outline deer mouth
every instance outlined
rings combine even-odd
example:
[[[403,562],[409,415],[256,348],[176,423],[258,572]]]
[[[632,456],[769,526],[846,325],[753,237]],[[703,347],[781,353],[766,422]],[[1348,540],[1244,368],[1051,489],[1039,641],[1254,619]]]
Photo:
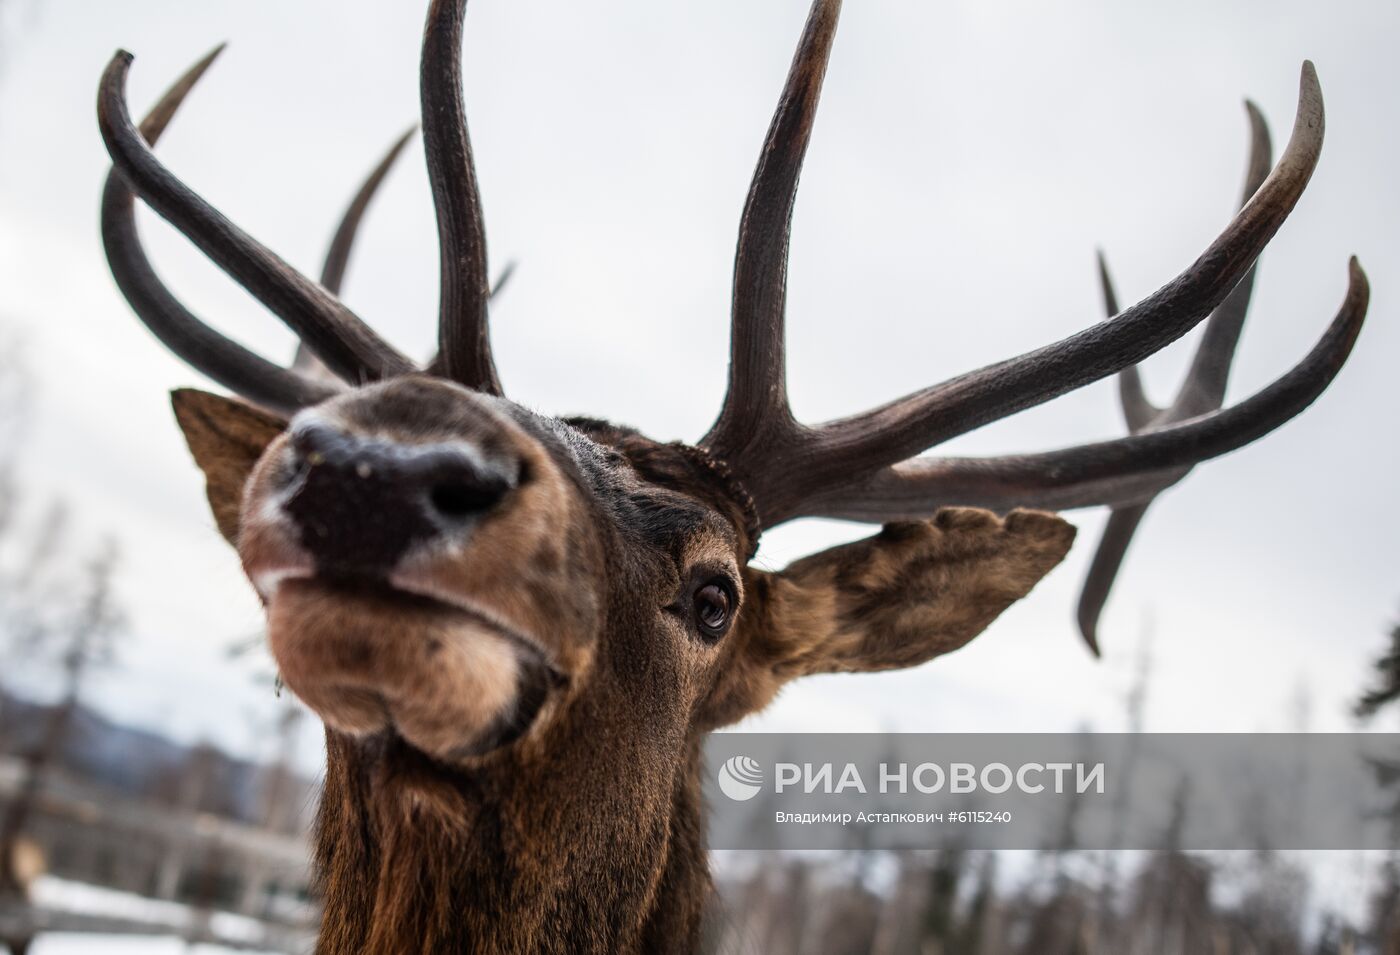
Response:
[[[389,733],[433,759],[455,763],[506,746],[529,731],[555,688],[565,682],[536,641],[508,626],[489,611],[458,599],[447,600],[394,583],[297,573],[283,575],[268,599],[268,640],[286,685],[333,729],[361,738]]]

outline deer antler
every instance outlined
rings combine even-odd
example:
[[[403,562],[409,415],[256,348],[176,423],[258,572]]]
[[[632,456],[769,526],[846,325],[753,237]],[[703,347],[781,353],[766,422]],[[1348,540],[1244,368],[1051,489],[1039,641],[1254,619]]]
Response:
[[[320,284],[333,295],[340,296],[349,260],[364,214],[385,178],[417,130],[416,125],[405,132],[390,148],[366,178],[342,216],[323,263]],[[329,371],[303,342],[298,345],[292,368],[304,374],[321,374]]]
[[[131,120],[125,101],[125,83],[132,57],[123,50],[114,57],[104,74],[99,91],[98,121],[105,142],[126,185],[285,322],[335,373],[349,380],[373,380],[412,371],[413,364],[394,349],[325,289],[308,279],[240,229],[179,180],[158,161]]]
[[[146,326],[174,353],[215,380],[260,405],[283,412],[323,400],[335,392],[334,386],[269,362],[210,328],[178,302],[156,275],[142,247],[135,223],[134,194],[125,177],[114,168],[106,180],[101,206],[101,228],[105,251],[117,285]],[[221,45],[187,71],[164,95],[144,119],[138,135],[155,144],[186,95],[222,51]],[[104,80],[101,97],[106,100],[110,85]]]
[[[460,64],[466,0],[434,0],[429,12],[422,52],[420,93],[428,169],[437,217],[441,260],[439,338],[441,371],[446,377],[493,395],[503,394],[492,356],[488,322],[488,303],[491,296],[481,204],[465,117]]]
[[[978,504],[1005,509],[1015,506],[1073,507],[1136,501],[1159,485],[1161,469],[1189,465],[1248,443],[1299,412],[1327,386],[1351,348],[1366,310],[1366,277],[1353,259],[1347,300],[1328,332],[1305,360],[1269,387],[1234,408],[1127,438],[1042,454],[985,459],[910,458],[937,444],[1132,366],[1183,335],[1220,305],[1243,278],[1296,203],[1316,166],[1323,136],[1323,104],[1312,63],[1303,66],[1297,118],[1285,153],[1251,199],[1196,262],[1157,292],[1110,319],[1050,345],[954,378],[859,415],[812,427],[795,422],[786,400],[783,351],[784,286],[792,204],[840,8],[840,0],[815,0],[756,171],[742,220],[736,257],[730,385],[720,416],[702,443],[749,490],[765,528],[805,514],[879,521],[925,516],[943,503]]]
[[[1057,510],[1135,502],[1161,486],[1162,472],[1213,458],[1252,442],[1301,412],[1330,384],[1350,352],[1360,330],[1368,302],[1369,287],[1357,261],[1351,259],[1348,292],[1334,320],[1308,355],[1288,372],[1246,400],[1226,409],[1127,437],[1041,453],[984,458],[918,457],[880,470],[865,480],[834,488],[810,499],[804,513],[864,521],[912,520],[945,504],[957,503],[1005,511],[1018,506]]]
[[[1124,369],[1119,375],[1120,401],[1129,432],[1136,435],[1218,410],[1222,406],[1232,362],[1250,302],[1256,270],[1252,267],[1209,319],[1187,375],[1171,406],[1158,409],[1147,397],[1136,365]],[[1081,633],[1092,652],[1099,656],[1097,632],[1099,618],[1133,536],[1148,507],[1159,493],[1182,479],[1192,469],[1189,465],[1161,474],[1153,490],[1142,499],[1113,507],[1081,594],[1077,615]],[[1251,132],[1251,149],[1240,206],[1246,204],[1264,181],[1271,164],[1271,143],[1267,123],[1255,104],[1247,100],[1245,104]],[[1107,315],[1118,313],[1117,299],[1103,253],[1099,253],[1099,271]]]
[[[363,216],[382,183],[416,132],[416,125],[404,132],[392,145],[366,178],[343,215],[323,263],[320,281],[321,285],[333,294],[340,295],[350,256]]]
[[[395,162],[417,130],[415,125],[404,133],[393,145],[367,177],[343,215],[323,264],[320,284],[333,294],[340,295],[348,260],[364,214],[370,202]],[[298,347],[292,368],[304,373],[324,367],[303,342]],[[488,299],[493,302],[513,276],[516,263],[510,260],[502,269],[488,293]],[[440,373],[441,360],[435,357],[427,366],[436,373]]]
[[[1222,408],[1226,379],[1250,292],[1255,260],[1294,207],[1315,168],[1323,138],[1323,103],[1312,63],[1303,63],[1295,128],[1277,165],[1268,173],[1267,131],[1253,106],[1254,147],[1244,206],[1194,263],[1149,297],[1119,313],[1104,272],[1110,318],[1053,344],[934,385],[858,415],[810,427],[794,420],[786,394],[784,344],[786,270],[793,205],[840,11],[840,0],[814,0],[748,194],[735,257],[729,388],[718,418],[700,445],[750,497],[764,528],[807,514],[878,522],[925,516],[943,504],[1062,509],[1099,505],[1116,507],[1085,592],[1081,616],[1091,647],[1097,614],[1137,522],[1150,499],[1201,461],[1245,445],[1297,415],[1327,387],[1348,356],[1364,319],[1369,294],[1365,276],[1353,258],[1346,298],[1331,326],[1304,360],[1260,392],[1231,408]],[[217,380],[260,404],[287,412],[334,394],[335,385],[268,362],[212,330],[176,301],[155,275],[135,232],[134,197],[139,195],[284,320],[334,373],[355,384],[415,370],[335,297],[359,216],[403,142],[379,165],[346,216],[319,285],[303,277],[228,221],[160,164],[149,148],[218,50],[182,77],[137,131],[128,114],[123,92],[131,55],[118,52],[102,77],[98,118],[114,164],[103,199],[103,233],[116,281],[142,320],[176,353]],[[488,336],[489,285],[481,211],[461,95],[460,56],[465,0],[433,0],[425,33],[421,91],[425,143],[438,220],[441,260],[440,355],[428,368],[482,391],[501,393]],[[985,458],[915,457],[934,445],[1118,372],[1130,436],[1043,453]],[[1186,384],[1171,407],[1157,410],[1146,398],[1134,365],[1187,333],[1212,315]]]
[[[134,197],[139,196],[284,321],[332,372],[350,382],[372,381],[417,370],[416,366],[381,338],[335,296],[335,290],[306,278],[223,216],[161,164],[150,149],[190,89],[218,54],[218,49],[186,73],[159,102],[139,131],[131,121],[125,98],[125,81],[133,56],[119,50],[104,73],[98,96],[99,127],[114,162],[102,201],[104,241],[117,283],[138,315],[165,344],[191,364],[253,401],[284,412],[322,400],[333,391],[326,383],[263,360],[207,326],[180,303],[157,278],[141,246],[134,220]],[[467,386],[497,394],[501,391],[490,353],[486,313],[491,291],[486,275],[484,231],[461,99],[459,61],[465,0],[437,0],[430,10],[424,45],[422,89],[425,145],[439,223],[442,264],[440,324],[441,370]],[[336,278],[345,263],[327,262],[327,277]]]
[[[758,449],[772,438],[788,443],[800,431],[789,409],[785,377],[785,335],[786,275],[791,221],[801,168],[807,149],[840,11],[840,1],[814,3],[762,151],[743,210],[734,266],[729,384],[719,418],[702,443],[733,464],[742,459],[745,451]]]

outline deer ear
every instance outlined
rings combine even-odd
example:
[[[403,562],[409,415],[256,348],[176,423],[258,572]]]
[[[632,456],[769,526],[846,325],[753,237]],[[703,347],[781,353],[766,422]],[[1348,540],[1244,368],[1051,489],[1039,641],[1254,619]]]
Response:
[[[236,546],[243,489],[248,478],[265,449],[286,427],[287,421],[239,401],[192,389],[179,389],[171,392],[172,408],[197,465],[205,475],[207,496],[218,527],[223,537]]]
[[[966,644],[1063,560],[1076,534],[1073,526],[1051,513],[1015,509],[1004,520],[988,510],[944,507],[929,521],[887,524],[878,535],[805,557],[778,574],[748,570],[745,603],[734,637],[734,658],[709,697],[707,716],[718,727],[764,707],[784,682],[803,675],[825,672],[866,672],[915,666]]]

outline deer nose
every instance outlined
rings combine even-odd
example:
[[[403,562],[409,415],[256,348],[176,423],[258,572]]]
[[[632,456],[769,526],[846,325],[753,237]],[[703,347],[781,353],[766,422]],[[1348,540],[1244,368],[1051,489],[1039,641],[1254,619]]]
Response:
[[[470,443],[456,442],[415,445],[346,433],[319,421],[296,424],[290,437],[294,464],[283,508],[297,526],[302,541],[324,574],[385,576],[413,546],[465,535],[520,482],[520,461],[488,457]]]

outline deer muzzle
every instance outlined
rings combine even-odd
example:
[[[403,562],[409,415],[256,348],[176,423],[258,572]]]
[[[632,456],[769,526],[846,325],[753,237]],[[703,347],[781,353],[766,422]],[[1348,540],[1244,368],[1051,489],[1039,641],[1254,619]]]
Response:
[[[245,489],[238,544],[244,567],[267,606],[269,643],[286,685],[335,729],[361,737],[389,730],[435,759],[454,760],[489,751],[521,736],[589,663],[599,623],[594,581],[578,569],[594,563],[593,555],[578,552],[583,535],[577,493],[543,442],[484,398],[463,389],[410,379],[368,388],[301,412],[264,454]]]

